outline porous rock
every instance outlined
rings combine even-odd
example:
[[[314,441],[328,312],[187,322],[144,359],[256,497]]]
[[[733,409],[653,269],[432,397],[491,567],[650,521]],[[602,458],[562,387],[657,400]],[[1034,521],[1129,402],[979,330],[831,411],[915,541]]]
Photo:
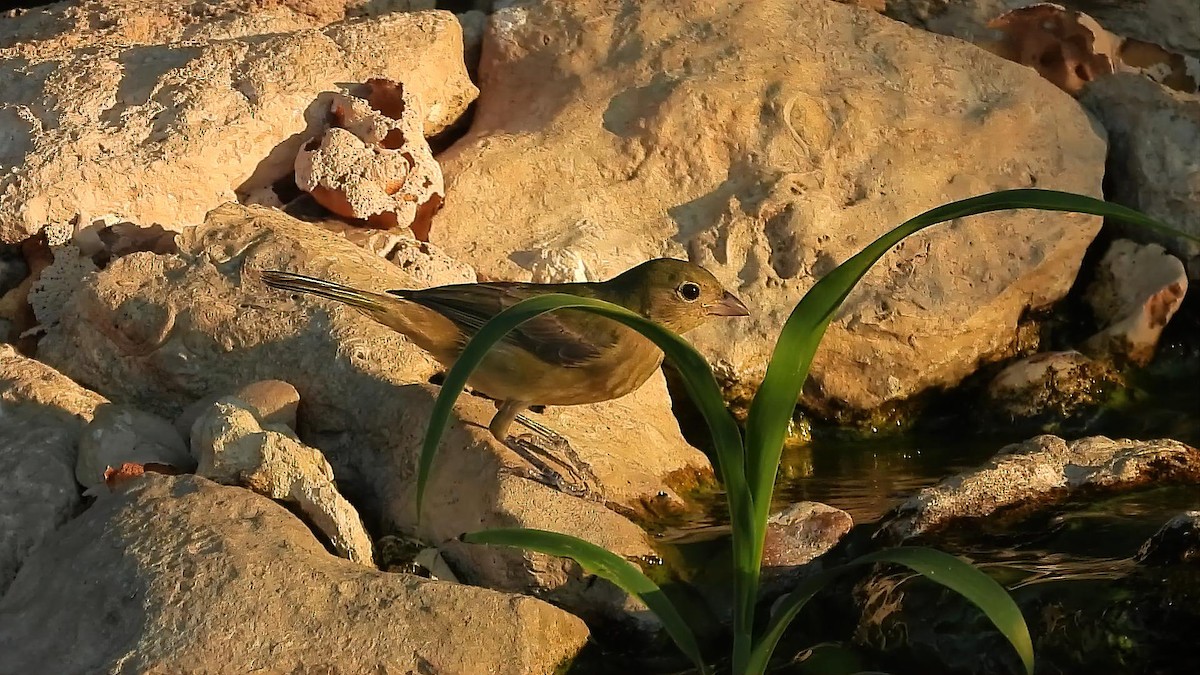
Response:
[[[178,255],[131,254],[112,263],[74,296],[62,322],[41,340],[39,356],[118,401],[135,403],[164,416],[176,416],[192,401],[269,378],[291,383],[300,394],[300,437],[323,452],[334,468],[340,489],[353,499],[370,526],[414,534],[436,547],[469,531],[501,526],[538,526],[580,536],[634,558],[655,555],[642,529],[606,506],[637,513],[676,509],[683,502],[673,486],[712,476],[705,455],[684,443],[660,375],[626,398],[590,406],[550,408],[537,420],[566,436],[580,458],[579,472],[593,478],[589,500],[571,496],[525,478],[531,466],[492,437],[486,428],[495,406],[474,396],[461,396],[435,462],[420,523],[415,522],[415,462],[438,389],[426,382],[441,368],[407,339],[347,307],[327,301],[275,291],[255,280],[255,269],[286,269],[365,289],[413,288],[428,280],[366,252],[336,235],[267,208],[228,205],[213,211],[203,225],[180,234]],[[492,575],[466,564],[473,560],[504,558],[504,587],[614,596],[605,583],[589,584],[575,564],[511,549],[476,548],[470,554],[461,548],[453,564],[464,564],[463,577]],[[459,271],[435,266],[456,281]]]
[[[272,673],[335,672],[549,673],[574,656],[586,639],[587,629],[580,620],[539,600],[379,571],[330,556],[297,518],[270,500],[243,489],[223,486],[192,476],[169,477],[147,474],[113,497],[98,503],[41,547],[0,602],[0,671],[75,674],[102,672],[219,672],[252,670]],[[70,649],[64,648],[62,636],[71,636]]]
[[[27,55],[0,60],[0,88],[6,95],[0,107],[0,127],[5,128],[0,156],[0,241],[18,242],[50,223],[70,223],[82,214],[107,214],[148,226],[156,223],[176,229],[199,222],[207,209],[267,186],[290,173],[299,147],[322,127],[330,96],[376,76],[402,82],[424,101],[424,133],[435,134],[458,118],[477,93],[463,65],[461,29],[453,14],[438,11],[391,14],[328,26],[245,38],[194,38],[191,42],[131,47],[117,40],[58,51],[50,58],[30,49]]]
[[[1076,351],[1039,352],[1019,359],[1008,365],[993,378],[988,387],[989,412],[1013,420],[1041,421],[1054,425],[1104,401],[1108,391],[1121,383],[1121,378],[1112,367]]]
[[[364,98],[333,94],[331,107],[334,126],[302,146],[295,162],[295,184],[335,214],[384,229],[410,228],[418,239],[427,240],[434,215],[442,205],[445,193],[442,173],[423,134],[424,106],[417,95],[402,84],[373,78],[367,84],[370,90]]]
[[[319,451],[303,444],[286,427],[261,423],[248,403],[233,398],[221,398],[195,421],[191,435],[192,451],[199,461],[196,474],[221,483],[246,487],[262,495],[294,505],[325,535],[339,555],[360,564],[373,566],[372,544],[356,511],[335,488],[332,468]]]
[[[19,354],[9,345],[0,345],[0,479],[6,487],[0,494],[0,595],[8,587],[28,554],[78,509],[80,499],[73,472],[78,441],[83,428],[97,407],[106,402],[102,397],[79,386],[51,368]]]
[[[586,279],[605,279],[651,256],[686,257],[708,267],[751,307],[752,317],[710,324],[688,336],[714,360],[736,396],[759,381],[779,331],[794,305],[813,283],[889,228],[931,207],[997,189],[1037,186],[1100,196],[1105,153],[1104,136],[1071,98],[1029,70],[956,40],[931,35],[864,11],[822,0],[740,0],[729,4],[685,0],[624,4],[527,0],[497,9],[485,38],[479,78],[483,90],[469,134],[439,157],[451,199],[438,217],[431,239],[491,278],[531,278],[544,249],[573,249]],[[979,360],[1009,354],[1017,321],[1028,308],[1044,306],[1064,296],[1099,225],[1095,217],[1023,210],[970,218],[911,237],[882,259],[835,317],[812,369],[811,403],[869,411],[932,387],[955,384],[975,369]]]
[[[898,506],[881,527],[880,535],[894,542],[901,542],[961,519],[984,517],[1009,507],[1059,499],[1081,489],[1126,489],[1149,483],[1177,480],[1200,481],[1200,450],[1173,440],[1136,441],[1095,436],[1069,442],[1054,436],[1042,435],[1021,443],[1007,446],[988,462],[976,469],[945,479],[938,484],[922,490]]]
[[[1123,359],[1143,366],[1151,361],[1163,330],[1183,302],[1188,286],[1187,272],[1182,262],[1155,244],[1142,246],[1130,240],[1121,239],[1113,243],[1100,262],[1097,276],[1086,292],[1085,298],[1104,328],[1087,341],[1087,349],[1096,356]]]

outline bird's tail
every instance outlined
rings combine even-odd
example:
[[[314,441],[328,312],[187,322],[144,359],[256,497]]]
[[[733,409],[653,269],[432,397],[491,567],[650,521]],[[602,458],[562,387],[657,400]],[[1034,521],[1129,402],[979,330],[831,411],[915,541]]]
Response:
[[[300,274],[274,270],[264,270],[259,273],[264,283],[271,288],[310,294],[341,302],[372,314],[376,314],[386,312],[392,299],[388,297]]]

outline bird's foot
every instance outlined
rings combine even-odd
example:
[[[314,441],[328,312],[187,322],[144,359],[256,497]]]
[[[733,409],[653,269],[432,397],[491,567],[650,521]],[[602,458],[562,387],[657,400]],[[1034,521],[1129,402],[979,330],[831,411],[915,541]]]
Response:
[[[589,465],[582,460],[566,438],[539,423],[519,415],[516,420],[536,433],[507,437],[506,445],[523,459],[533,468],[525,476],[568,494],[579,497],[589,498],[596,494],[597,483]]]

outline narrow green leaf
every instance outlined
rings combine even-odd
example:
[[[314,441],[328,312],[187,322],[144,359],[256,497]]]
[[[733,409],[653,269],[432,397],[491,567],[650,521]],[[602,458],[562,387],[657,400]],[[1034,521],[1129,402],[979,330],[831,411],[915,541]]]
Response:
[[[1025,620],[1014,600],[1000,584],[974,566],[952,555],[928,548],[914,547],[899,547],[875,552],[860,557],[842,566],[824,571],[804,580],[788,595],[772,617],[766,633],[755,648],[749,672],[756,673],[764,672],[772,653],[787,627],[807,602],[827,584],[854,567],[881,562],[900,564],[935,582],[947,587],[978,607],[1006,638],[1017,652],[1028,675],[1034,672],[1033,644]]]
[[[1176,230],[1135,210],[1082,195],[1058,191],[1034,189],[1017,189],[994,192],[939,206],[907,221],[882,236],[818,281],[794,308],[781,333],[761,385],[752,402],[746,428],[746,473],[755,507],[754,562],[760,562],[772,494],[788,425],[821,339],[839,307],[868,270],[893,246],[908,236],[932,225],[968,216],[1009,209],[1029,209],[1086,213],[1138,224],[1158,231],[1199,241],[1197,237]]]
[[[1082,195],[1042,189],[1016,189],[990,193],[939,206],[909,220],[883,235],[818,281],[794,308],[781,333],[761,385],[752,402],[746,429],[747,476],[751,483],[752,496],[760,515],[768,509],[787,428],[820,341],[841,304],[871,267],[893,246],[908,236],[930,226],[963,217],[1001,210],[1018,209],[1076,212],[1102,216],[1144,226],[1158,231],[1199,241],[1198,237],[1181,232],[1135,210]]]
[[[623,307],[598,300],[565,294],[548,294],[520,302],[495,316],[470,340],[446,377],[434,406],[418,463],[417,492],[417,516],[419,521],[426,487],[440,441],[449,423],[455,400],[491,347],[520,324],[541,314],[558,309],[574,309],[593,312],[621,322],[654,342],[677,369],[687,392],[702,414],[709,428],[719,477],[726,491],[730,512],[734,566],[734,593],[739,602],[734,614],[735,654],[749,655],[759,562],[754,557],[754,507],[745,471],[745,459],[740,431],[736,422],[728,412],[720,389],[705,358],[680,336]]]
[[[462,539],[469,543],[509,546],[572,559],[581,565],[587,572],[608,580],[628,593],[637,597],[659,618],[664,628],[683,653],[691,659],[703,675],[711,672],[704,660],[691,628],[657,585],[634,564],[619,556],[589,542],[563,534],[535,529],[512,528],[482,531],[463,535]]]
[[[481,362],[493,345],[522,323],[541,314],[559,309],[573,309],[593,312],[620,322],[641,333],[661,348],[666,356],[679,370],[689,394],[704,416],[712,436],[722,479],[728,489],[735,490],[746,485],[741,438],[737,425],[726,409],[721,392],[704,357],[683,338],[631,311],[617,305],[594,299],[565,294],[548,294],[523,301],[503,311],[482,327],[470,341],[447,374],[434,407],[419,459],[417,493],[419,517],[425,489],[441,437],[449,423],[454,403],[474,370]],[[752,510],[747,500],[745,510],[748,515]]]

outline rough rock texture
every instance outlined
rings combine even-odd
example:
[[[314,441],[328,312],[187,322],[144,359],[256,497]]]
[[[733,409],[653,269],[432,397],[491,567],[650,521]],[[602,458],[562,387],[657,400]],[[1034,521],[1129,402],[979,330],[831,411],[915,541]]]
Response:
[[[1090,84],[1079,101],[1107,127],[1111,146],[1109,160],[1109,176],[1112,188],[1108,199],[1142,211],[1179,230],[1200,238],[1200,154],[1193,151],[1200,133],[1200,96],[1173,91],[1158,84],[1133,75],[1118,74]],[[1192,279],[1200,278],[1200,242],[1150,232],[1146,229],[1126,226],[1121,229],[1131,238],[1139,241],[1156,240],[1187,261]]]
[[[1085,297],[1104,329],[1087,341],[1087,350],[1101,357],[1117,357],[1144,366],[1153,358],[1162,331],[1183,302],[1188,286],[1187,272],[1181,261],[1156,244],[1141,246],[1131,240],[1114,241],[1100,262],[1098,275],[1087,291]]]
[[[233,39],[196,37],[190,42],[130,47],[125,43],[100,41],[77,49],[53,51],[52,59],[31,46],[7,50],[14,58],[0,60],[0,89],[6,93],[0,108],[0,196],[0,241],[20,241],[49,223],[84,222],[109,214],[145,225],[157,223],[176,228],[198,223],[207,210],[288,175],[301,144],[322,127],[331,93],[349,89],[375,76],[402,82],[425,102],[424,132],[434,134],[458,118],[477,93],[464,68],[460,25],[453,15],[442,11],[392,14],[317,29]]]
[[[370,91],[364,98],[333,94],[331,107],[332,127],[302,147],[295,160],[295,181],[297,186],[335,214],[384,229],[410,228],[418,239],[427,241],[433,217],[444,201],[445,192],[442,173],[423,134],[424,112],[422,100],[404,84],[372,79],[367,84]]]
[[[196,463],[183,439],[171,422],[160,417],[127,405],[108,404],[97,407],[91,421],[84,430],[79,442],[77,460],[74,466],[74,476],[85,489],[104,483],[106,468],[117,468],[128,462],[143,464],[149,463],[164,464],[186,471],[194,470]]]
[[[335,488],[332,468],[319,451],[303,444],[285,426],[267,424],[257,419],[252,406],[232,397],[220,399],[195,421],[191,435],[193,452],[199,461],[197,475],[222,483],[247,487],[262,495],[294,505],[322,532],[341,556],[364,565],[373,566],[372,543],[356,511]]]
[[[919,535],[958,519],[983,517],[1005,508],[1036,501],[1052,500],[1079,489],[1129,487],[1158,481],[1177,480],[1200,481],[1200,450],[1172,440],[1141,441],[1113,440],[1099,436],[1068,442],[1055,436],[1043,435],[1019,444],[1007,445],[989,462],[977,469],[948,478],[910,498],[896,508],[879,533],[897,543]]]
[[[80,387],[49,367],[20,355],[10,345],[0,345],[0,479],[6,487],[0,493],[0,595],[8,587],[28,553],[50,533],[68,519],[79,506],[79,495],[73,472],[79,435],[96,408],[106,402],[103,398]]]
[[[231,393],[233,397],[249,405],[256,418],[265,424],[282,425],[294,431],[297,429],[297,414],[300,398],[299,394],[291,384],[278,380],[265,380],[248,384]],[[190,441],[192,427],[196,420],[221,398],[231,394],[223,393],[216,393],[202,398],[187,406],[174,421],[175,427],[184,439]]]
[[[40,342],[39,356],[118,401],[135,403],[172,417],[195,400],[264,379],[290,381],[300,394],[300,435],[307,444],[320,449],[334,467],[340,489],[358,504],[370,527],[405,530],[437,546],[468,531],[497,526],[538,526],[574,534],[634,557],[653,556],[643,530],[605,506],[634,511],[669,509],[682,503],[669,478],[689,481],[712,474],[705,456],[682,440],[661,375],[628,397],[599,405],[549,409],[537,419],[566,436],[582,460],[579,471],[594,478],[594,501],[569,496],[523,478],[530,465],[491,437],[485,426],[495,409],[488,401],[462,395],[434,467],[420,527],[415,524],[414,464],[438,389],[426,381],[440,370],[434,361],[401,336],[344,305],[270,290],[254,278],[253,269],[286,269],[367,289],[412,288],[425,279],[368,253],[339,236],[265,208],[228,205],[211,212],[205,225],[181,233],[179,255],[131,254],[112,263],[73,298],[63,322]],[[611,595],[605,584],[580,584],[575,565],[513,550],[471,547],[452,563],[466,565],[462,575],[471,575],[470,560],[504,559],[508,587],[564,588]],[[434,268],[457,280],[459,272],[432,258]]]
[[[853,528],[853,519],[845,511],[817,502],[798,502],[771,516],[768,523],[763,556],[764,581],[769,593],[772,588],[782,590],[794,585],[795,580],[806,572],[810,563],[835,546]]]
[[[651,256],[672,255],[705,264],[752,308],[752,318],[703,327],[690,336],[734,382],[756,384],[779,329],[797,300],[818,279],[887,229],[933,206],[999,188],[1034,185],[1099,195],[1105,148],[1103,136],[1072,99],[1031,71],[961,42],[920,32],[877,15],[823,0],[741,0],[727,4],[682,0],[622,4],[531,0],[496,10],[485,42],[480,75],[482,92],[470,134],[439,157],[451,197],[436,222],[431,239],[487,277],[529,278],[547,256],[571,277],[605,278]],[[1006,352],[1022,311],[1060,298],[1072,283],[1083,252],[1100,225],[1096,218],[1019,211],[971,219],[918,235],[884,258],[834,321],[812,371],[814,400],[868,409],[964,378],[980,360]]]
[[[146,476],[131,482],[127,491],[98,503],[39,549],[0,603],[0,671],[16,673],[181,672],[254,672],[548,673],[577,653],[588,632],[580,620],[543,602],[465,586],[376,571],[329,555],[296,517],[269,500],[242,489],[219,486],[201,478]]]
[[[990,411],[1014,419],[1032,420],[1039,419],[1052,424],[1068,419],[1083,409],[1103,402],[1107,390],[1120,383],[1120,377],[1112,368],[1077,351],[1039,352],[1017,360],[998,373],[989,384],[987,391]]]
[[[52,263],[40,271],[29,290],[28,301],[39,324],[43,326],[52,325],[58,321],[59,314],[69,298],[80,285],[86,276],[96,271],[97,267],[90,258],[83,256],[76,247],[68,245],[54,247]]]
[[[1157,44],[1169,50],[1200,57],[1200,6],[1192,0],[1056,0],[1054,4],[1086,13],[1108,30],[1121,36]],[[995,33],[987,28],[988,21],[1011,10],[1033,4],[1035,0],[886,0],[886,13],[891,17],[940,33],[971,41],[995,38]]]
[[[1140,548],[1135,558],[1141,564],[1153,566],[1200,562],[1200,511],[1188,511],[1172,518]]]
[[[342,19],[375,16],[393,11],[433,9],[434,0],[203,0],[192,2],[173,0],[69,0],[25,11],[0,23],[0,57],[22,57],[37,60],[57,58],[77,48],[105,45],[157,45],[171,42],[222,39],[287,32],[323,26]]]

